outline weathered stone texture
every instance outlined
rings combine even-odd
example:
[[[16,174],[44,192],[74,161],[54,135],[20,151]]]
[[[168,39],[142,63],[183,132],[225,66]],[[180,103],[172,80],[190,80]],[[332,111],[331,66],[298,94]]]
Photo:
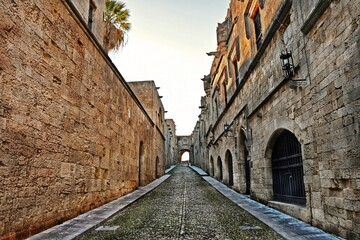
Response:
[[[91,31],[99,42],[100,43],[102,44],[103,42],[105,31],[105,22],[103,21],[105,8],[104,0],[71,0],[81,16],[81,20],[82,18],[85,23],[88,23],[89,19],[89,12],[90,4],[92,4],[93,11],[92,15],[92,19],[93,19]]]
[[[177,150],[178,152],[177,146],[176,127],[175,123],[173,119],[165,119],[164,134],[166,139],[165,142],[166,159],[165,168],[169,168],[172,164],[173,165],[177,163]]]
[[[22,238],[77,215],[136,189],[141,178],[145,183],[154,179],[154,168],[147,169],[139,176],[139,158],[146,160],[146,164],[155,166],[156,154],[164,154],[164,140],[151,119],[109,59],[86,31],[86,27],[79,24],[65,1],[9,1],[0,1],[0,137],[0,239]],[[142,141],[143,145],[142,155],[138,152]]]
[[[188,152],[189,154],[189,161],[193,161],[194,154],[193,152],[192,139],[192,135],[188,135],[190,136],[177,136],[177,141],[176,139],[177,144],[176,149],[177,154],[176,155],[176,163],[180,163],[182,159],[181,158],[183,154],[183,153]]]
[[[233,161],[232,167],[234,180],[233,188],[245,193],[246,186],[245,159],[250,159],[250,193],[251,197],[265,203],[273,200],[272,149],[279,133],[285,129],[293,133],[301,145],[304,184],[306,197],[306,207],[293,206],[279,203],[271,203],[271,205],[333,233],[348,238],[359,238],[360,234],[358,226],[360,194],[357,182],[360,176],[360,140],[359,135],[360,97],[360,65],[359,41],[360,37],[360,11],[356,1],[333,1],[328,6],[322,1],[283,1],[265,2],[263,7],[259,8],[261,19],[263,43],[258,49],[255,44],[254,20],[246,18],[256,6],[256,1],[231,1],[227,17],[232,17],[234,26],[228,37],[227,46],[219,44],[218,49],[222,54],[215,57],[211,69],[211,89],[206,89],[206,111],[201,113],[200,119],[205,119],[194,130],[205,128],[206,132],[201,141],[194,141],[194,149],[201,148],[208,153],[209,168],[205,168],[210,174],[230,185],[230,166],[227,161],[226,152],[230,151]],[[284,78],[281,68],[280,53],[287,48],[291,50],[296,68],[293,79],[306,79],[301,84]],[[238,36],[241,56],[236,65],[239,69],[239,81],[236,85],[233,63],[233,50],[237,43]],[[222,69],[228,69],[229,79],[221,78]],[[202,141],[206,141],[206,146],[198,146]],[[300,30],[311,29],[305,33]],[[202,159],[202,155],[193,158]]]
[[[165,111],[158,92],[154,81],[141,81],[137,82],[127,82],[136,95],[142,104],[152,120],[154,124],[154,132],[158,133],[153,135],[153,142],[164,142],[167,136],[164,130],[165,126],[164,113]],[[152,168],[155,175],[153,176],[157,177],[163,175],[164,171],[165,161],[165,157],[166,153],[164,144],[159,145],[155,144],[154,145],[153,153],[156,157],[155,161],[155,166],[146,166],[147,170],[151,172]]]

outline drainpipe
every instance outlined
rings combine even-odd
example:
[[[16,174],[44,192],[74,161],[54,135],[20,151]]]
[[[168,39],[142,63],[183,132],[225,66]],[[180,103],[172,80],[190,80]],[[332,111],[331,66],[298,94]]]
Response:
[[[312,206],[312,195],[311,197],[312,191],[311,186],[312,185],[308,184],[309,194],[309,201],[310,217],[310,225],[313,225],[313,221]]]
[[[250,149],[252,144],[252,136],[250,128],[249,120],[248,115],[249,117],[249,112],[248,105],[246,105],[244,110],[246,119],[246,146],[245,146],[247,149],[249,156],[250,157],[251,157],[251,153]]]
[[[307,71],[309,82],[310,85],[312,80],[311,78],[310,71],[310,67],[309,58],[307,55],[307,41],[306,36],[305,34],[301,34],[304,41],[304,46],[303,50],[304,52],[305,60]],[[308,184],[309,194],[309,202],[310,220],[310,225],[313,225],[313,221],[312,206],[312,189],[310,184]],[[300,13],[303,24],[304,24],[305,20],[304,18],[303,7],[301,3],[299,4],[298,2],[300,9]]]

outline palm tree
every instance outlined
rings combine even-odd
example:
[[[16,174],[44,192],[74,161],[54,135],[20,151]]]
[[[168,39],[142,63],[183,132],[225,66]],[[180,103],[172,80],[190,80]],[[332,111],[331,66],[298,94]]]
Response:
[[[127,33],[131,28],[131,25],[128,20],[130,16],[129,10],[125,8],[125,3],[115,0],[106,0],[105,5],[104,21],[106,26],[104,38],[104,46],[106,51],[108,52],[111,50],[117,51],[121,47],[126,44],[125,37]]]

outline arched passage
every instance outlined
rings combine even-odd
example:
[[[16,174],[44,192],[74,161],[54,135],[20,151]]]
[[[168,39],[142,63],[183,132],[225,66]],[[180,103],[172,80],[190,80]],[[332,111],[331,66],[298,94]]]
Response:
[[[217,175],[216,177],[221,181],[223,180],[223,176],[222,163],[220,156],[217,158],[217,165],[216,163],[217,169]]]
[[[192,150],[193,148],[191,144],[192,142],[192,136],[179,136],[177,137],[178,153],[177,162],[181,164],[182,156],[185,152],[188,152],[189,154],[189,162],[192,162],[192,159],[193,155]]]
[[[142,176],[144,172],[143,170],[144,166],[144,152],[143,141],[141,141],[139,147],[139,153],[138,166],[139,164],[138,169],[138,186],[142,186],[143,184],[143,176]]]
[[[211,155],[210,160],[209,166],[210,176],[214,176],[214,161],[212,156]]]
[[[226,168],[227,172],[226,170],[228,177],[228,184],[231,186],[233,186],[234,181],[233,178],[233,162],[232,155],[230,151],[231,150],[227,150],[225,156],[225,165],[227,169]]]
[[[159,158],[157,155],[155,162],[155,178],[158,178],[159,176],[158,172],[159,162]]]
[[[178,156],[178,163],[187,162],[189,161],[190,155],[190,151],[186,149],[183,149],[179,151]]]
[[[302,160],[301,145],[293,133],[287,130],[282,129],[282,130],[277,131],[276,136],[274,140],[271,157],[272,168],[273,188],[274,200],[303,205],[306,205],[306,200],[303,176],[303,165]]]
[[[241,180],[242,183],[245,179],[245,194],[250,194],[251,184],[251,178],[250,163],[249,154],[248,150],[246,146],[246,136],[243,130],[241,130],[240,133],[240,139],[239,152],[240,162],[244,170],[243,171],[243,176],[240,177],[245,178]]]
[[[189,156],[189,152],[188,151],[184,151],[181,157],[181,161],[184,162],[185,161],[189,161],[190,157]]]

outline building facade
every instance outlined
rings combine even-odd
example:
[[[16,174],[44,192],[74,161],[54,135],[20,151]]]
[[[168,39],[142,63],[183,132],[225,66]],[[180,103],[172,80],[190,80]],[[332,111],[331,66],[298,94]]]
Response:
[[[201,114],[193,132],[194,160],[211,175],[242,193],[250,195],[254,199],[301,219],[328,232],[350,239],[360,239],[360,137],[359,133],[360,97],[360,56],[359,51],[360,27],[360,10],[355,0],[339,1],[306,1],[276,0],[272,1],[250,0],[231,0],[225,21],[217,26],[217,35],[218,45],[216,51],[207,54],[214,57],[209,76],[203,77],[205,94],[201,102]]]
[[[166,169],[177,163],[176,161],[177,157],[177,142],[176,131],[176,127],[175,123],[173,119],[165,119],[166,126],[164,127],[166,142],[165,141],[166,160],[165,167]]]
[[[0,178],[0,239],[21,239],[64,221],[128,193],[134,190],[140,185],[146,184],[163,174],[165,158],[163,109],[160,99],[154,89],[150,87],[151,96],[137,96],[112,63],[102,45],[103,1],[35,0],[33,1],[0,1]],[[148,110],[147,99],[153,100],[157,113]]]
[[[165,144],[151,144],[153,147],[152,152],[149,156],[156,156],[155,159],[148,159],[145,157],[139,162],[140,168],[140,172],[150,174],[150,176],[139,174],[140,178],[140,185],[145,185],[154,179],[164,174],[164,168],[166,164],[165,156],[166,156],[165,142],[166,136],[169,138],[166,134],[165,129],[165,121],[164,117],[165,111],[163,105],[161,101],[161,97],[158,92],[154,81],[140,81],[136,82],[128,82],[130,87],[138,98],[154,123],[153,132],[157,134],[152,135],[152,143],[159,143],[161,142]]]

